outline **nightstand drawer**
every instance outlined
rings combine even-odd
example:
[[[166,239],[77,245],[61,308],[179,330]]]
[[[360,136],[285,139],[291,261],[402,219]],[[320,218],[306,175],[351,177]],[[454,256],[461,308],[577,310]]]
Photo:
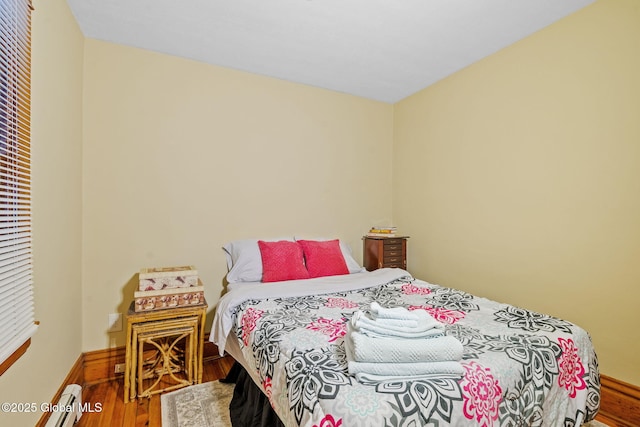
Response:
[[[381,266],[384,268],[405,268],[403,264],[401,263],[388,263],[390,264],[385,263]]]
[[[384,247],[384,256],[385,258],[390,257],[397,257],[402,255],[402,246],[395,246],[394,244],[394,246],[390,248]]]

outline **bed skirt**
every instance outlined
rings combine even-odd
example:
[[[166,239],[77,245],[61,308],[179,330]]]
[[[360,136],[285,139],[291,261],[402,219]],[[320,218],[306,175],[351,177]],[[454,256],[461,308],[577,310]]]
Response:
[[[284,427],[284,425],[273,410],[268,399],[260,389],[254,382],[243,366],[239,363],[235,362],[226,378],[220,381],[224,382],[235,383],[234,393],[229,407],[230,411],[230,416],[233,427]]]

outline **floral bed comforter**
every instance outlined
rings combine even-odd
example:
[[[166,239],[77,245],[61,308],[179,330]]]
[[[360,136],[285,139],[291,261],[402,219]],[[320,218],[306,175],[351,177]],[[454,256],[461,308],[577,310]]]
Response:
[[[252,375],[285,425],[319,427],[426,426],[577,426],[592,419],[599,408],[599,375],[596,355],[589,336],[583,329],[567,321],[478,297],[458,290],[442,287],[412,278],[405,270],[383,269],[329,280],[328,284],[319,279],[281,283],[271,288],[266,284],[239,287],[219,300],[212,337],[223,352],[226,339],[237,338],[245,367]],[[364,385],[348,374],[343,338],[346,332],[346,324],[355,310],[367,309],[372,300],[386,307],[424,308],[445,325],[446,334],[456,336],[462,343],[464,348],[463,365],[466,374],[460,379],[445,378]]]

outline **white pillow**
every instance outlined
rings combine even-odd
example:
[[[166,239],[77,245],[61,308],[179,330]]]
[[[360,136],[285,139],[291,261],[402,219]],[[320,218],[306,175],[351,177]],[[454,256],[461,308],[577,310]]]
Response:
[[[353,257],[351,249],[348,244],[339,239],[338,238],[340,247],[348,269],[350,274],[362,272],[366,271],[366,269],[360,265]],[[335,240],[332,238],[305,238],[296,236],[293,238],[297,241],[298,240],[311,240],[320,241]]]
[[[223,246],[229,271],[227,275],[227,279],[228,283],[246,282],[262,282],[263,268],[261,255],[257,240],[270,241],[278,241],[282,240],[293,241],[291,237],[276,239],[248,239],[232,241]]]

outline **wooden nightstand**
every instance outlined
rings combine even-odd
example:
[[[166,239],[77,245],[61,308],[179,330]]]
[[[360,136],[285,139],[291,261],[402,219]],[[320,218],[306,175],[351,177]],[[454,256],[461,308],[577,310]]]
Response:
[[[135,312],[133,301],[127,315],[127,334],[124,383],[124,402],[126,403],[139,397],[149,397],[153,394],[159,393],[202,382],[203,362],[204,328],[206,317],[207,304],[204,300],[202,304],[142,312]]]
[[[388,237],[383,237],[363,236],[363,250],[364,266],[369,272],[384,267],[397,268],[401,268],[406,270],[407,266],[406,255],[406,248],[408,236]]]

